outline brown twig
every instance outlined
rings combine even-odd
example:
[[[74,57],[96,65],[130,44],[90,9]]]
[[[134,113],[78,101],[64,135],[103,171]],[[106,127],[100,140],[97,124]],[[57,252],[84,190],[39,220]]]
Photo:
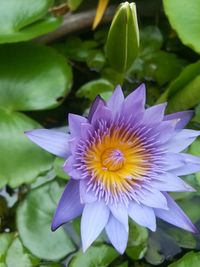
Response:
[[[85,11],[80,13],[74,13],[76,14],[68,13],[68,14],[64,16],[64,19],[62,25],[56,30],[41,37],[37,38],[37,42],[43,43],[48,44],[46,43],[51,43],[56,40],[70,33],[79,31],[86,28],[91,27],[96,13],[96,12],[95,8],[94,10]],[[102,22],[102,23],[106,23],[111,21],[115,11],[116,7],[117,6],[110,6],[106,11],[103,17]]]

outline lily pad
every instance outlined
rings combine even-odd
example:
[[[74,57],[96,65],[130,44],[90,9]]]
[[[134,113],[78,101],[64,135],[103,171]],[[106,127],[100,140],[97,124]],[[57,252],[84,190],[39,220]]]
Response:
[[[12,243],[7,252],[6,261],[6,266],[9,267],[14,267],[12,266],[19,267],[28,267],[37,266],[37,265],[40,261],[41,260],[30,254],[27,249],[25,249],[19,238],[16,238]]]
[[[61,18],[56,18],[50,15],[46,15],[49,9],[52,5],[54,1],[52,0],[42,0],[38,1],[32,0],[26,1],[28,0],[1,0],[0,17],[0,43],[4,43],[15,42],[23,41],[31,39],[54,30],[61,24],[62,20]]]
[[[69,91],[72,84],[72,75],[71,68],[67,63],[63,57],[50,48],[44,46],[28,43],[22,43],[20,44],[6,45],[0,46],[0,56],[1,60],[0,71],[0,106],[10,110],[24,111],[31,110],[38,110],[56,107]]]
[[[16,235],[15,233],[2,233],[4,234],[0,234],[1,253],[0,260],[0,266],[3,267],[14,267],[12,266],[19,267],[30,267],[35,266],[41,261],[29,253],[27,249],[24,248],[20,240]]]
[[[53,163],[53,157],[35,145],[24,135],[24,131],[30,129],[42,127],[34,121],[23,114],[19,113],[11,113],[0,109],[0,171],[0,188],[7,184],[8,184],[12,187],[16,187],[24,183],[29,183],[36,179],[38,175],[50,169]]]
[[[69,265],[69,267],[91,267],[98,266],[105,267],[107,266],[118,257],[118,253],[111,247],[107,245],[102,244],[98,246],[94,246],[90,247],[84,254],[82,251],[80,251],[74,255]]]
[[[52,232],[50,228],[52,219],[60,196],[63,190],[63,187],[60,187],[57,182],[54,181],[49,183],[35,189],[31,191],[23,202],[19,206],[17,212],[17,224],[19,232],[20,237],[25,247],[29,249],[34,255],[40,258],[48,260],[58,260],[62,258],[70,253],[75,250],[74,245],[69,237],[65,232],[63,228],[58,229],[56,232]]]
[[[6,257],[7,252],[14,238],[14,234],[12,233],[4,233],[0,234],[0,241],[1,247],[0,262],[0,266],[2,267],[6,267],[5,263]]]
[[[199,40],[200,26],[200,5],[199,0],[165,0],[163,1],[164,5],[164,9],[167,16],[169,20],[171,25],[176,31],[180,38],[183,43],[191,48],[197,52],[200,53],[200,44]]]

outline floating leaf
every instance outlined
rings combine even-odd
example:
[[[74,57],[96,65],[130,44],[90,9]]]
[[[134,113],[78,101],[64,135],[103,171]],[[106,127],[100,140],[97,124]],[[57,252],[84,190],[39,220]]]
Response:
[[[53,158],[50,154],[43,151],[32,143],[24,134],[24,131],[35,128],[42,127],[34,121],[23,114],[19,113],[11,113],[0,109],[0,170],[1,168],[0,177],[0,187],[5,186],[3,185],[8,184],[12,187],[16,187],[24,183],[29,183],[35,180],[38,175],[50,169],[53,163]]]
[[[112,261],[118,257],[118,253],[111,247],[107,245],[102,244],[98,246],[92,246],[84,253],[81,251],[77,252],[73,257],[69,265],[69,267],[91,267],[98,266],[105,267],[109,265]]]
[[[2,233],[4,234],[0,234],[1,253],[0,260],[0,266],[3,267],[14,267],[12,266],[19,267],[30,267],[35,266],[41,261],[34,256],[30,254],[27,249],[24,248],[19,238],[13,233]]]
[[[6,261],[6,263],[7,267],[14,267],[12,266],[19,267],[28,267],[37,266],[40,261],[39,259],[29,253],[27,249],[24,248],[19,238],[16,238],[12,243],[7,252]]]
[[[1,246],[0,261],[0,266],[2,267],[6,267],[5,263],[6,259],[7,252],[14,238],[14,234],[12,233],[4,233],[0,234],[0,242]]]
[[[20,43],[22,44],[6,45],[0,46],[0,56],[1,60],[0,71],[0,106],[10,110],[37,110],[56,107],[60,104],[60,98],[62,99],[70,90],[72,83],[72,75],[71,68],[62,56],[58,54],[52,49],[39,45],[28,43]]]
[[[196,253],[192,251],[190,252],[189,252],[182,257],[182,258],[175,262],[167,266],[170,267],[195,267],[199,266],[200,260],[200,252],[196,252]]]
[[[110,82],[104,79],[97,79],[99,80],[94,80],[83,85],[77,92],[77,96],[80,97],[85,97],[91,100],[94,100],[95,97],[100,94],[103,93],[112,91],[114,87]]]
[[[173,28],[175,29],[184,45],[185,44],[197,52],[200,53],[200,44],[199,40],[200,26],[200,5],[199,0],[165,0],[163,1],[164,5],[164,9],[167,16]]]
[[[1,0],[0,17],[0,43],[18,42],[27,40],[32,39],[38,36],[49,32],[55,30],[59,26],[61,22],[61,18],[56,18],[49,15],[49,16],[44,17],[53,3],[53,0],[42,0],[38,1],[32,0],[26,1],[28,0]]]
[[[65,233],[63,228],[58,229],[55,233],[50,230],[52,218],[54,213],[60,196],[63,190],[56,182],[50,182],[50,183],[35,189],[31,191],[23,202],[19,206],[17,212],[17,224],[20,236],[24,245],[35,255],[40,258],[50,260],[57,260],[62,258],[72,252],[75,248],[72,242],[66,233]]]

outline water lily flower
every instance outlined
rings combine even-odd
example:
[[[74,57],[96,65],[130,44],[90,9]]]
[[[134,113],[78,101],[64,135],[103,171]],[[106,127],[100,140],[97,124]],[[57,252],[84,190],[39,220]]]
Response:
[[[66,159],[63,169],[71,177],[60,200],[52,222],[52,230],[73,219],[82,214],[81,223],[81,234],[83,250],[86,250],[105,228],[108,237],[115,249],[122,253],[126,250],[129,228],[128,221],[129,217],[137,223],[154,231],[156,230],[156,217],[181,228],[193,232],[197,231],[190,220],[167,192],[174,192],[195,191],[192,187],[186,183],[179,176],[191,174],[200,170],[200,158],[182,152],[200,135],[200,131],[183,128],[192,117],[193,111],[180,112],[169,115],[164,115],[166,103],[153,106],[145,110],[145,87],[143,84],[125,98],[120,86],[116,88],[111,97],[106,103],[99,95],[93,103],[87,118],[69,113],[69,133],[63,133],[45,129],[40,129],[26,132],[27,136],[34,142],[51,153]]]

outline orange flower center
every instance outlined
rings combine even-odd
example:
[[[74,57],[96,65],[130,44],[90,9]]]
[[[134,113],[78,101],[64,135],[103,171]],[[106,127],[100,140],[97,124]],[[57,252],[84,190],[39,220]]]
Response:
[[[84,160],[88,171],[94,182],[101,183],[106,190],[114,195],[116,195],[121,192],[125,192],[130,191],[137,180],[144,176],[149,169],[150,165],[151,158],[148,152],[138,137],[131,132],[121,128],[116,129],[112,128],[109,133],[98,139],[90,145],[88,147],[85,153]]]

